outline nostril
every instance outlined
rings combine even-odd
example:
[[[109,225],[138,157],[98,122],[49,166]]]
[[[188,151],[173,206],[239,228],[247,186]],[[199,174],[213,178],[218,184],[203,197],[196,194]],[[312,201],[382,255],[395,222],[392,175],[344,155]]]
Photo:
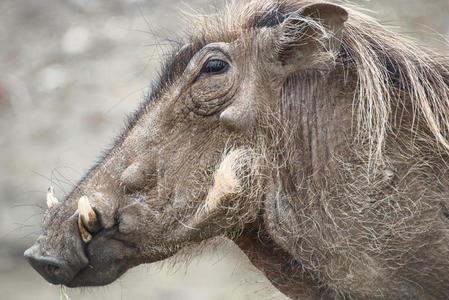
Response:
[[[57,266],[49,264],[48,264],[44,267],[45,269],[45,271],[49,274],[51,274],[55,276],[59,276],[61,272],[61,268]]]

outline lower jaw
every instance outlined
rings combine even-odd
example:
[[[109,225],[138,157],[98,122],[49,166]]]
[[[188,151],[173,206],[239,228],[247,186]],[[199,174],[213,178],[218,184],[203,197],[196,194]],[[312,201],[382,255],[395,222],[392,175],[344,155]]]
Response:
[[[110,284],[123,274],[126,270],[122,272],[108,271],[99,272],[95,270],[91,265],[80,271],[70,282],[63,284],[70,288],[84,287],[103,286]],[[106,273],[112,273],[108,277]]]
[[[90,265],[82,269],[68,282],[63,284],[70,288],[85,287],[104,286],[109,284],[115,281],[121,276],[128,270],[132,268],[141,264],[147,264],[152,263],[166,259],[176,253],[176,251],[170,255],[162,254],[157,255],[154,253],[150,256],[151,258],[146,257],[142,259],[130,259],[122,262],[122,266],[116,267],[112,270],[103,270],[99,269],[94,266]]]

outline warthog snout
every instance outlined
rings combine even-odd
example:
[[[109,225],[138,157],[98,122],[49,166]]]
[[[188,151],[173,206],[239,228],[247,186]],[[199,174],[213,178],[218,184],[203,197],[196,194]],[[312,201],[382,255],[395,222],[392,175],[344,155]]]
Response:
[[[70,282],[76,274],[78,270],[71,267],[65,262],[58,258],[54,257],[44,256],[41,252],[38,245],[34,245],[25,251],[24,255],[35,270],[48,281],[54,284],[58,284]]]
[[[81,197],[78,202],[78,209],[65,217],[60,219],[55,218],[56,214],[69,203],[60,202],[56,197],[52,187],[49,187],[47,197],[48,213],[44,219],[45,223],[52,224],[58,229],[49,233],[43,234],[37,239],[36,243],[24,252],[24,256],[35,270],[51,283],[56,284],[69,284],[77,274],[88,266],[89,262],[86,253],[86,246],[92,239],[92,235],[98,231],[99,227],[96,214],[92,208],[87,197]],[[63,238],[66,235],[71,237],[69,239]]]

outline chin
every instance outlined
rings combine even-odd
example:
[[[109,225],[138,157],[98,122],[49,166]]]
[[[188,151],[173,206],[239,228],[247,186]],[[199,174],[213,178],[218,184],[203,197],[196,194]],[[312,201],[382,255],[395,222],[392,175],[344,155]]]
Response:
[[[120,269],[112,268],[105,270],[95,270],[94,267],[89,266],[82,270],[69,282],[64,285],[71,288],[82,287],[104,286],[109,284],[113,282],[126,272],[127,268]]]

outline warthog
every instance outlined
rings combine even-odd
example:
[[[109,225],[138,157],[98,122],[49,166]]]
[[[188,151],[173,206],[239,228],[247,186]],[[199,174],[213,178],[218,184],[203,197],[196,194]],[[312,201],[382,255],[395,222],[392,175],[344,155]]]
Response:
[[[449,299],[449,59],[418,46],[385,28],[344,2],[337,4],[318,1],[259,1],[230,4],[222,14],[199,18],[192,27],[191,33],[167,61],[159,81],[108,153],[93,167],[64,201],[58,201],[50,188],[47,199],[48,208],[43,220],[43,233],[25,255],[33,267],[49,282],[71,287],[104,285],[113,281],[134,265],[162,260],[216,236],[224,236],[234,241],[277,288],[291,298],[310,299]]]

